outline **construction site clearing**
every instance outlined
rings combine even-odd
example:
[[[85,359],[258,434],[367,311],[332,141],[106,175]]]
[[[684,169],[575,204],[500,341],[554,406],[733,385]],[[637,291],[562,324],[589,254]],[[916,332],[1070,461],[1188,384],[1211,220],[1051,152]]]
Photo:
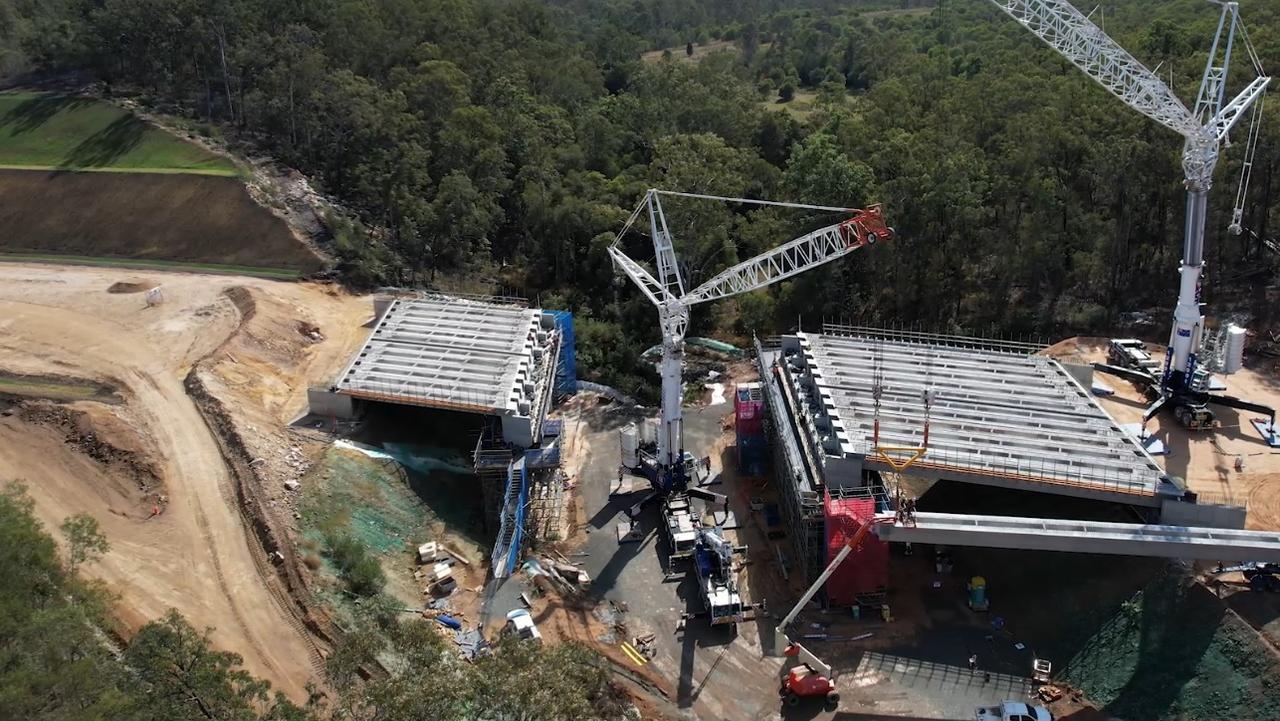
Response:
[[[349,419],[308,411],[308,395],[325,403],[377,328],[375,302],[328,285],[200,275],[1,264],[0,461],[9,477],[25,480],[47,525],[80,510],[99,518],[113,550],[85,571],[117,592],[121,635],[173,607],[212,631],[214,644],[241,653],[248,669],[299,700],[309,682],[323,685],[323,662],[349,621],[308,530],[339,522],[361,531],[388,574],[388,593],[439,624],[465,654],[482,651],[525,608],[545,644],[574,639],[601,651],[647,716],[715,718],[826,718],[848,712],[921,718],[965,718],[973,709],[1013,698],[1034,699],[1033,661],[1050,661],[1062,696],[1050,706],[1061,717],[1091,700],[1071,688],[1071,662],[1111,611],[1167,572],[1169,561],[1123,555],[1025,550],[1004,540],[967,545],[960,534],[926,538],[936,515],[1039,518],[1038,544],[1052,518],[1079,530],[1155,521],[1151,503],[1002,485],[923,465],[917,477],[908,465],[896,479],[920,509],[910,524],[885,511],[895,471],[880,455],[838,452],[847,463],[862,455],[863,469],[845,476],[870,490],[841,489],[832,504],[802,503],[792,519],[780,463],[816,464],[821,493],[852,466],[798,453],[795,424],[775,411],[768,386],[776,357],[707,356],[725,389],[684,410],[685,444],[705,460],[705,492],[689,502],[698,527],[715,531],[734,550],[731,570],[742,604],[756,608],[739,623],[713,626],[704,615],[699,575],[685,562],[669,559],[660,503],[644,503],[648,482],[618,484],[627,428],[642,427],[651,416],[643,409],[593,391],[563,392],[540,420],[537,445],[499,442],[503,418],[537,417],[516,401],[468,415],[456,409],[400,408],[358,398]],[[1071,340],[1038,352],[982,349],[972,357],[952,338],[914,367],[921,376],[967,378],[964,364],[988,354],[1027,370],[1060,359],[1049,375],[1092,420],[1063,435],[1115,455],[1139,474],[1142,499],[1160,497],[1162,483],[1193,491],[1211,507],[1240,507],[1250,531],[1280,531],[1280,456],[1239,420],[1224,415],[1217,433],[1189,432],[1159,416],[1148,427],[1170,452],[1156,456],[1122,426],[1143,411],[1137,392],[1114,380],[1104,396],[1066,370],[1105,353],[1105,341]],[[833,667],[841,694],[836,706],[783,707],[777,690],[789,665],[773,628],[848,536],[825,534],[824,512],[851,537],[853,524],[879,521],[845,568],[796,618],[789,632]],[[831,349],[851,343],[883,348],[882,402],[904,398],[883,425],[886,440],[905,448],[921,430],[911,380],[888,361],[890,341],[829,328],[808,337],[818,375],[842,388],[830,407],[865,440],[867,412],[852,395],[871,388],[838,384]],[[530,317],[531,345],[503,346],[520,361],[493,382],[539,401],[563,379],[564,365],[531,349],[564,354],[572,327],[554,314],[486,299],[425,300]],[[1273,656],[1280,633],[1278,594],[1250,592],[1247,569],[1207,551],[1194,570],[1242,626],[1255,628],[1259,652]],[[1227,377],[1228,388],[1280,403],[1274,368],[1256,366]],[[931,440],[940,449],[952,441],[943,409],[951,391],[934,397]],[[482,492],[486,453],[506,453],[493,495]],[[501,524],[513,496],[521,538],[511,528],[500,558]],[[420,444],[455,447],[428,452],[400,442],[425,433]],[[979,575],[986,611],[971,610]],[[805,401],[822,408],[822,391]]]

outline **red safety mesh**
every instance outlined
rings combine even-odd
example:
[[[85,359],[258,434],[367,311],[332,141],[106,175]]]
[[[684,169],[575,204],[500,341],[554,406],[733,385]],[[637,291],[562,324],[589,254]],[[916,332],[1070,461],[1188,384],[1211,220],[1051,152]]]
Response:
[[[860,546],[851,553],[827,581],[826,590],[828,600],[831,605],[853,605],[858,595],[882,591],[886,588],[888,580],[889,546],[869,532]],[[855,533],[862,522],[875,517],[875,501],[870,498],[835,499],[827,492],[824,507],[827,552],[826,563],[830,562]]]

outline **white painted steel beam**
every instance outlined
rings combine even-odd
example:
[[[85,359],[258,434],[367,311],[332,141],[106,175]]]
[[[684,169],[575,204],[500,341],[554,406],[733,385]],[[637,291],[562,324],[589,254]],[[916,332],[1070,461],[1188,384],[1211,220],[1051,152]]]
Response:
[[[916,513],[914,525],[892,524],[878,525],[874,530],[883,541],[997,548],[1226,561],[1257,561],[1280,562],[1280,533],[1227,529],[978,515]]]

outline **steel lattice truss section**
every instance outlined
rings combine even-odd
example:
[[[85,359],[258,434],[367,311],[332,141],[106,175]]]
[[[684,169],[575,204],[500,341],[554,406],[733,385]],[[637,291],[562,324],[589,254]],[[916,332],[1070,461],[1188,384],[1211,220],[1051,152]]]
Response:
[[[696,288],[684,297],[687,305],[715,300],[762,288],[847,254],[862,245],[849,242],[849,229],[841,223],[825,227],[791,241],[755,258],[727,269]]]
[[[1199,124],[1180,99],[1144,65],[1112,40],[1099,28],[1069,3],[1055,0],[992,0],[1005,12],[1060,53],[1084,72],[1131,107],[1183,136],[1195,135],[1199,130]]]
[[[1270,82],[1270,77],[1258,77],[1253,80],[1241,93],[1222,107],[1220,111],[1210,120],[1205,129],[1206,134],[1218,141],[1226,139],[1227,135],[1251,105],[1260,98]]]
[[[663,284],[657,280],[641,265],[629,257],[617,245],[611,245],[608,249],[608,253],[615,263],[635,284],[653,304],[660,305],[663,301],[673,299]]]

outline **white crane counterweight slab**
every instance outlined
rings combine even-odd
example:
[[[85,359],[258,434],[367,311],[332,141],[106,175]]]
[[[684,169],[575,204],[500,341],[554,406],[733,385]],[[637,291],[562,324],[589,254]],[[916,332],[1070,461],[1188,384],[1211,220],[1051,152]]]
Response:
[[[932,513],[916,513],[914,525],[889,522],[893,520],[892,514],[881,517],[884,522],[873,529],[885,541],[997,548],[1210,560],[1215,561],[1280,562],[1280,533],[1167,525],[1153,525],[999,516]]]
[[[830,325],[828,333],[787,335],[782,341],[789,381],[813,418],[811,448],[819,449],[828,469],[832,458],[860,458],[863,466],[880,471],[892,470],[876,450],[876,367],[880,375],[879,446],[918,447],[924,444],[926,389],[931,395],[927,451],[906,473],[915,475],[1154,506],[1164,497],[1178,493],[1151,456],[1131,439],[1056,360],[1028,352],[1025,348],[993,347],[952,337],[904,337],[845,331]]]

